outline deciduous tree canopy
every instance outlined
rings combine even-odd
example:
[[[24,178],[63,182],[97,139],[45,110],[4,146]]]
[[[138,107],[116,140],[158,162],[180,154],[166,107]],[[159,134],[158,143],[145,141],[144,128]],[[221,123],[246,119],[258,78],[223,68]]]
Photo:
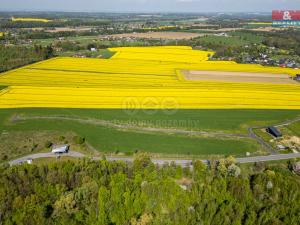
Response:
[[[174,164],[157,167],[151,163],[147,157],[139,156],[133,164],[126,164],[122,162],[94,161],[86,160],[61,162],[44,165],[24,165],[12,167],[2,167],[0,179],[0,218],[1,224],[111,224],[120,225],[155,224],[159,225],[168,224],[188,225],[195,224],[266,224],[297,224],[300,220],[300,189],[299,176],[291,172],[287,166],[283,168],[267,167],[261,164],[258,170],[255,164],[247,174],[243,170],[241,174],[232,172],[241,169],[230,159],[224,160],[216,167],[207,167],[200,162],[195,162],[195,166],[192,171],[179,167]]]

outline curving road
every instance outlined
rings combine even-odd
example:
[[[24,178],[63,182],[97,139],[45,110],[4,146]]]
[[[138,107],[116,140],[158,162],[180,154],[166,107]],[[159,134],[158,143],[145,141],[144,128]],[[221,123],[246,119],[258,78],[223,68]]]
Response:
[[[246,163],[263,162],[268,161],[283,160],[296,158],[300,158],[300,153],[292,153],[288,154],[279,154],[264,156],[259,156],[240,158],[236,158],[237,163]],[[20,164],[25,163],[28,159],[51,158],[53,158],[59,156],[53,153],[49,152],[50,153],[40,153],[28,155],[8,162],[11,166]],[[189,159],[152,159],[153,164],[161,165],[173,162],[178,165],[185,166],[183,167],[192,165],[193,160]],[[120,161],[129,162],[129,163],[133,161],[133,157],[106,157],[107,160],[112,161]],[[78,158],[89,157],[81,153],[73,151],[70,151],[70,152],[60,155],[63,156]],[[99,160],[102,158],[100,157],[92,157],[93,160]],[[207,164],[209,160],[202,160],[202,162]]]

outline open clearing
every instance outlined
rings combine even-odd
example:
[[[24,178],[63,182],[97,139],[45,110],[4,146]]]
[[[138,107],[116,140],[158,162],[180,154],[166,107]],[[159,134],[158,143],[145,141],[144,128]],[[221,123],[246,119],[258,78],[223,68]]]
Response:
[[[173,40],[186,39],[190,39],[206,35],[208,34],[202,34],[183,32],[147,32],[145,33],[129,33],[119,34],[109,35],[109,37],[126,38],[136,38],[155,39],[169,39]]]
[[[213,71],[196,71],[192,70],[194,71],[184,71],[184,75],[185,79],[189,80],[206,81],[212,81],[235,82],[245,82],[262,83],[283,84],[297,84],[297,82],[291,78],[291,76],[287,74],[275,74],[261,73],[239,72],[235,72]]]

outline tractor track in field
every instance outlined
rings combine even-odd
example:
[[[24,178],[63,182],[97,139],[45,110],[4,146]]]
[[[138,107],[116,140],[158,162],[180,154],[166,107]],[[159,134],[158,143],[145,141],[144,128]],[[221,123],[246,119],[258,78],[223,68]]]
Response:
[[[71,121],[85,124],[102,126],[116,129],[121,130],[127,130],[135,132],[159,133],[172,134],[179,134],[195,136],[198,135],[212,137],[243,138],[250,138],[250,136],[246,134],[231,133],[217,132],[189,130],[173,128],[168,128],[148,127],[138,126],[133,124],[127,123],[129,124],[121,123],[116,123],[112,121],[96,119],[87,118],[85,119],[76,117],[54,116],[24,116],[16,115],[9,120],[13,123],[29,120],[54,120]]]

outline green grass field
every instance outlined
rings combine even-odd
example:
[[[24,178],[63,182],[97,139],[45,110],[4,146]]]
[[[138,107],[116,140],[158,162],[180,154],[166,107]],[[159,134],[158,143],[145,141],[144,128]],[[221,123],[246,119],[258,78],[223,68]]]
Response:
[[[46,109],[40,108],[42,109],[0,109],[0,129],[5,120],[6,120],[15,114],[22,114],[32,116],[46,115],[48,116],[63,115],[84,118],[92,118],[112,121],[116,123],[129,123],[147,126],[156,127],[178,128],[192,130],[217,131],[222,131],[226,133],[247,133],[247,128],[251,126],[263,126],[278,123],[282,121],[300,116],[300,110],[217,110],[178,110],[173,114],[170,115],[161,110],[156,111],[142,110],[137,110],[135,114],[132,115],[121,109]]]
[[[296,122],[296,123],[291,124],[288,126],[287,127],[288,129],[292,131],[292,132],[298,136],[300,136],[300,122]]]
[[[65,116],[70,117],[103,120],[109,121],[116,124],[130,124],[139,127],[149,127],[172,128],[191,130],[215,131],[227,133],[246,134],[248,126],[267,125],[280,122],[300,115],[300,111],[278,110],[178,110],[174,115],[167,115],[162,111],[158,111],[150,115],[148,111],[139,110],[136,115],[129,115],[122,110],[113,110],[105,109],[101,110],[93,109],[2,109],[0,112],[0,134],[2,130],[9,133],[18,132],[43,132],[47,131],[51,132],[55,132],[61,135],[67,132],[71,132],[86,138],[87,142],[100,152],[122,152],[127,154],[131,154],[137,151],[143,151],[173,155],[179,154],[188,155],[201,155],[206,156],[211,154],[218,155],[231,155],[241,156],[248,152],[256,152],[262,149],[253,139],[230,137],[192,136],[180,134],[146,132],[129,129],[118,129],[110,127],[72,121],[66,121],[54,119],[30,119],[22,121],[14,120],[18,116],[30,117],[35,116]]]
[[[300,138],[300,121],[297,122],[296,122],[289,124],[290,125],[280,127],[280,131],[284,134],[282,135],[293,136],[299,136]]]
[[[242,46],[248,44],[253,43],[253,41],[241,38],[242,37],[236,36],[231,36],[227,37],[219,36],[210,36],[212,35],[208,36],[201,37],[198,39],[208,44],[218,45],[235,46]]]
[[[73,37],[67,37],[63,40],[76,41],[74,42],[79,42],[83,44],[86,44],[98,39],[98,36],[77,36]],[[45,46],[49,45],[53,43],[58,40],[54,38],[50,38],[46,39],[38,39],[34,41],[35,44],[39,44]]]
[[[102,49],[98,50],[98,51],[102,58],[108,59],[112,57],[115,53],[116,52],[112,52],[107,49]]]
[[[250,43],[254,44],[255,43],[257,44],[262,42],[264,38],[264,36],[258,33],[242,31],[233,31],[229,32],[229,35],[232,35],[234,37],[238,37],[242,39],[242,40],[247,42]]]
[[[248,29],[254,29],[268,27],[272,26],[272,24],[247,24],[243,26],[243,28]]]
[[[219,45],[223,45],[235,47],[242,46],[249,44],[257,44],[261,43],[264,37],[260,35],[248,32],[238,31],[231,31],[229,32],[225,32],[229,35],[228,37],[220,36],[209,35],[197,38],[207,44]],[[199,33],[203,33],[200,30]]]
[[[65,37],[63,41],[62,42],[65,41],[76,42],[76,43],[81,45],[85,45],[85,46],[91,43],[97,44],[101,44],[103,46],[143,46],[144,44],[144,42],[140,41],[131,42],[123,41],[117,41],[101,40],[100,41],[99,36],[77,36],[73,37],[72,36],[68,37]],[[45,46],[50,45],[56,44],[56,43],[61,41],[55,38],[49,38],[45,39],[38,39],[34,40],[34,44]]]
[[[89,51],[91,50],[87,50],[69,51],[65,51],[57,52],[57,55],[63,57],[74,57],[72,56],[80,54],[84,55],[88,55],[89,57],[100,58],[108,59],[112,57],[115,53],[116,52],[112,52],[107,49],[98,49],[97,51],[93,52]]]

